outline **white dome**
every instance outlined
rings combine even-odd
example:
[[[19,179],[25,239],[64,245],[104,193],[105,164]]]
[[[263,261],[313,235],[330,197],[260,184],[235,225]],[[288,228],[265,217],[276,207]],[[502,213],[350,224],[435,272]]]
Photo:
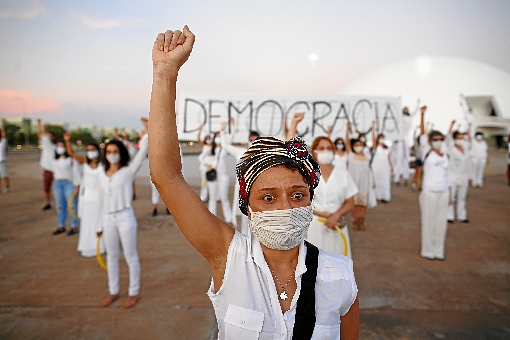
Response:
[[[452,119],[463,124],[462,128],[467,129],[464,120],[464,115],[459,103],[462,99],[460,94],[464,95],[469,105],[475,105],[485,98],[486,105],[488,100],[500,118],[510,118],[510,74],[500,69],[476,61],[459,58],[447,57],[433,57],[423,56],[418,58],[394,63],[376,70],[356,80],[341,90],[338,94],[353,95],[402,96],[402,106],[408,106],[411,114],[415,108],[417,99],[421,100],[420,105],[427,105],[426,120],[434,123],[434,128],[446,132]],[[488,116],[481,111],[474,112],[479,125],[489,124],[489,120],[481,116]],[[496,123],[508,127],[509,120],[503,119]],[[415,115],[414,120],[415,125],[419,125],[419,115]]]

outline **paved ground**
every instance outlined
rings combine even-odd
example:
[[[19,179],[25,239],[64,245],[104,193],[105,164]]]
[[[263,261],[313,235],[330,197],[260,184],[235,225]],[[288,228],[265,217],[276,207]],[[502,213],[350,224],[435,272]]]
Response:
[[[97,264],[95,258],[82,258],[76,250],[78,237],[65,235],[51,236],[58,220],[54,211],[42,212],[43,199],[36,154],[8,154],[12,185],[12,193],[0,196],[0,339],[210,339],[213,328],[214,315],[210,302],[205,293],[210,281],[208,265],[184,238],[170,216],[151,217],[150,191],[146,180],[138,180],[138,198],[134,203],[139,225],[138,246],[142,268],[141,301],[131,310],[123,310],[122,304],[127,295],[127,266],[121,262],[121,299],[108,308],[99,308],[99,301],[108,294],[106,274]],[[394,187],[392,202],[368,211],[366,232],[350,231],[361,309],[361,339],[510,339],[510,189],[502,172],[505,153],[492,150],[493,172],[484,189],[470,190],[467,204],[470,224],[455,223],[449,226],[446,247],[446,260],[442,262],[422,259],[419,255],[420,233],[417,195],[406,187]]]

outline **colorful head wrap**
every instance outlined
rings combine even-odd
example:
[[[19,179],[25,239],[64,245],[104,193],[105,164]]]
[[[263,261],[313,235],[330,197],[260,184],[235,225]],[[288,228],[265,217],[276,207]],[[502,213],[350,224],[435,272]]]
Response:
[[[273,166],[289,163],[294,165],[298,168],[308,185],[312,194],[319,182],[320,176],[320,169],[319,165],[308,152],[304,140],[298,137],[291,139],[286,142],[271,137],[257,138],[248,150],[244,154],[236,165],[236,172],[239,183],[239,204],[241,212],[246,215],[248,214],[248,199],[251,187],[258,176],[264,171]]]

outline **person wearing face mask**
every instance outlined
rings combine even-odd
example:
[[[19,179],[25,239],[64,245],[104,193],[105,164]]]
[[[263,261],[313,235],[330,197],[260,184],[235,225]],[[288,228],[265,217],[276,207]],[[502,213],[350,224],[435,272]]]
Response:
[[[346,131],[346,148],[348,163],[348,170],[354,181],[359,192],[354,197],[354,207],[352,210],[352,214],[353,230],[365,230],[365,224],[366,210],[369,203],[369,197],[373,192],[373,181],[369,163],[369,159],[363,151],[364,147],[364,143],[358,139],[350,140],[349,135],[349,131],[351,127],[351,123],[348,121]]]
[[[318,137],[313,141],[311,149],[313,157],[316,159],[320,166],[321,172],[321,179],[317,187],[314,192],[314,208],[313,212],[314,216],[307,233],[307,241],[326,251],[344,255],[352,259],[352,254],[348,229],[345,221],[345,217],[354,207],[354,196],[358,190],[351,176],[345,167],[335,165],[334,160],[334,146],[330,139],[326,137]],[[337,225],[339,230],[334,229]]]
[[[488,150],[487,144],[483,138],[483,133],[478,131],[475,135],[475,140],[471,144],[471,159],[472,165],[471,182],[473,188],[483,188],[484,182],[484,177],[486,169],[489,165]]]
[[[442,151],[444,138],[441,132],[432,130],[429,135],[425,135],[425,130],[424,119],[425,109],[421,109],[420,140],[421,154],[423,155],[422,168],[423,177],[422,182],[422,190],[419,196],[419,200],[421,220],[421,248],[420,255],[425,258],[431,260],[444,260],[445,256],[445,242],[447,230],[447,211],[451,201],[450,184],[450,163],[447,155]]]
[[[68,212],[68,203],[70,200],[73,193],[77,193],[78,188],[80,184],[80,165],[76,162],[68,154],[63,140],[57,140],[55,144],[55,152],[52,164],[53,182],[53,191],[59,223],[59,227],[53,232],[53,235],[57,235],[66,232],[66,223]],[[71,228],[67,234],[70,236],[78,233],[78,222],[76,218],[70,214]],[[73,200],[72,207],[76,216],[77,204],[77,200],[76,198]]]
[[[469,135],[458,131],[452,132],[455,121],[453,119],[446,140],[447,153],[450,160],[450,172],[452,199],[453,203],[449,207],[447,219],[449,223],[453,223],[456,217],[458,220],[464,223],[470,223],[467,217],[466,202],[469,184],[469,177],[472,170],[471,159],[471,141]]]
[[[375,193],[376,199],[383,203],[388,203],[391,199],[391,175],[393,171],[393,166],[391,158],[390,150],[384,143],[384,134],[379,134],[375,139],[375,121],[372,128],[373,138],[376,142],[373,147],[373,154],[371,162],[371,168],[374,176],[375,188]]]
[[[223,148],[227,153],[231,155],[238,161],[248,149],[245,147],[231,145],[234,135],[233,133],[229,135],[225,133],[226,123],[222,123],[220,131],[220,142]],[[242,234],[247,234],[249,229],[249,221],[246,215],[242,214],[239,208],[238,201],[239,185],[237,181],[234,186],[234,194],[232,206],[233,218],[232,222],[233,226],[237,228],[237,216],[240,216],[241,221],[240,230]],[[259,133],[255,131],[249,131],[248,140],[248,147],[250,147],[255,140],[260,137]],[[235,120],[232,116],[230,120],[232,129],[235,131],[233,127],[235,127]]]
[[[53,177],[52,166],[54,157],[55,149],[55,135],[51,132],[47,130],[39,118],[37,121],[37,132],[39,144],[42,146],[39,164],[43,170],[43,187],[45,198],[45,204],[42,209],[44,211],[51,210],[51,190],[53,181]]]
[[[394,160],[394,182],[398,187],[402,178],[404,179],[404,185],[407,186],[410,177],[409,172],[410,167],[409,163],[410,154],[409,135],[412,129],[412,125],[413,117],[418,113],[420,106],[420,99],[418,99],[416,107],[412,113],[409,110],[407,106],[402,109],[402,128],[403,140],[395,140],[392,146],[393,151],[392,156]]]
[[[138,300],[141,271],[139,257],[137,251],[137,221],[132,206],[132,187],[133,179],[140,168],[143,161],[147,156],[148,140],[147,129],[149,121],[145,118],[140,119],[145,127],[139,146],[139,150],[131,162],[128,151],[121,141],[113,139],[106,144],[105,151],[104,168],[100,168],[99,180],[100,192],[101,221],[96,229],[98,238],[103,235],[107,258],[107,268],[109,295],[101,303],[102,308],[112,304],[119,296],[119,269],[120,245],[122,245],[124,257],[129,269],[129,281],[128,298],[123,305],[126,309],[134,306]]]
[[[202,204],[198,196],[181,175],[175,112],[176,84],[179,69],[190,56],[195,37],[185,25],[184,31],[167,31],[158,35],[153,47],[153,82],[150,105],[150,136],[149,157],[151,164],[151,176],[184,236],[209,262],[212,272],[212,281],[208,293],[214,308],[219,330],[218,339],[263,339],[309,339],[314,338],[357,339],[359,335],[359,311],[356,285],[351,260],[341,255],[324,252],[303,240],[313,216],[311,201],[320,177],[319,165],[309,154],[303,141],[299,137],[285,142],[272,138],[258,138],[235,166],[240,189],[239,196],[240,210],[250,218],[250,235],[244,235],[213,214]]]
[[[207,155],[211,154],[212,141],[212,137],[208,133],[202,140],[201,136],[203,129],[204,125],[201,125],[198,130],[197,137],[197,141],[201,149],[201,153],[198,157],[200,178],[201,179],[200,194],[201,199],[203,202],[207,202],[209,198],[209,194],[208,192],[206,174],[208,170],[206,165],[204,161]]]
[[[101,160],[101,151],[100,146],[95,142],[87,143],[85,157],[74,152],[71,145],[71,135],[65,132],[64,139],[67,153],[79,163],[83,165],[83,172],[80,183],[78,202],[78,215],[80,218],[80,231],[77,250],[85,257],[92,257],[96,256],[96,248],[97,244],[96,233],[97,228],[100,223],[100,191],[99,176],[104,169]],[[105,252],[103,241],[101,239],[100,250],[101,255]]]
[[[335,139],[334,143],[335,149],[335,156],[333,162],[335,166],[339,166],[343,167],[347,170],[347,155],[345,151],[345,143],[343,138],[340,137]],[[328,126],[327,133],[327,137],[331,140],[332,140],[331,135],[331,131],[332,133],[333,126]]]
[[[229,192],[230,180],[227,165],[227,157],[230,155],[222,148],[221,144],[220,133],[218,132],[214,134],[211,148],[209,153],[204,156],[203,161],[208,171],[212,169],[216,170],[216,178],[213,180],[208,180],[207,185],[209,196],[208,207],[211,212],[216,215],[217,213],[217,206],[218,202],[220,200],[224,219],[228,223],[232,223],[233,219],[231,205],[229,198]]]

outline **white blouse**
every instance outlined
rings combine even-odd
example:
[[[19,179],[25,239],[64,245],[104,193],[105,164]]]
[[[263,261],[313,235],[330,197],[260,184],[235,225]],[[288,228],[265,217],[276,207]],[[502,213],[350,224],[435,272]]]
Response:
[[[99,181],[102,193],[101,197],[102,214],[109,214],[118,212],[132,207],[132,184],[135,174],[139,169],[143,161],[147,157],[148,143],[148,136],[146,133],[142,138],[139,144],[139,150],[134,158],[130,162],[128,165],[121,168],[110,177],[107,175],[103,167],[99,177]]]
[[[450,178],[451,182],[460,185],[468,185],[469,177],[470,172],[471,174],[471,157],[470,146],[464,149],[464,154],[458,148],[454,146],[453,138],[451,136],[447,136],[446,140],[449,159],[450,165]]]
[[[77,162],[71,157],[60,157],[56,159],[54,157],[50,169],[53,173],[53,177],[55,181],[60,180],[67,180],[71,182],[76,186],[80,185],[81,169],[81,165]]]
[[[282,313],[275,285],[269,268],[264,258],[261,246],[253,234],[246,236],[236,231],[229,247],[226,268],[222,285],[218,292],[214,292],[214,282],[212,282],[208,293],[214,307],[219,327],[219,339],[292,339],[297,303],[300,293],[302,276],[307,270],[305,263],[306,247],[302,241],[299,249],[298,262],[294,276],[297,284],[297,289],[291,302],[290,310]],[[340,317],[346,314],[357,297],[357,288],[353,271],[353,263],[349,258],[319,250],[317,276],[315,288],[316,302],[316,321],[313,338],[318,338],[340,339]]]
[[[450,166],[447,154],[443,154],[443,156],[439,156],[435,151],[431,151],[428,156],[424,156],[423,172],[423,176],[422,185],[423,190],[434,192],[443,192],[447,191],[450,186]]]
[[[334,213],[342,206],[346,199],[354,196],[359,191],[352,177],[346,169],[338,166],[335,166],[327,181],[321,178],[317,187],[314,191],[314,195],[313,206],[315,210],[323,212]]]
[[[52,166],[53,160],[55,156],[55,146],[51,141],[50,137],[46,134],[44,134],[39,142],[40,143],[42,147],[39,165],[40,163],[41,168],[48,171],[52,171]]]

